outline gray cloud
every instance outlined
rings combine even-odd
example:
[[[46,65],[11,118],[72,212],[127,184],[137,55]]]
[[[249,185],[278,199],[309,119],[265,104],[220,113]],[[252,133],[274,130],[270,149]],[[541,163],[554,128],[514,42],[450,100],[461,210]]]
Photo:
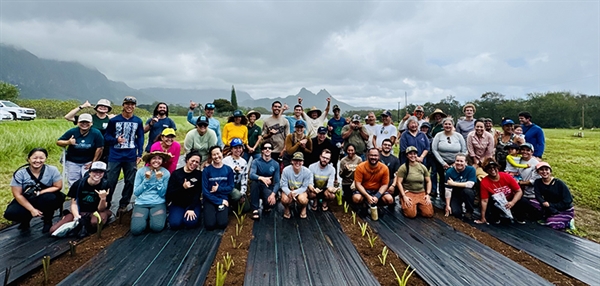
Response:
[[[113,80],[122,81],[133,87],[227,88],[232,84],[256,97],[273,97],[294,94],[303,86],[314,92],[324,88],[336,97],[353,105],[370,105],[382,108],[403,100],[405,90],[411,103],[436,102],[452,93],[460,102],[477,99],[485,91],[497,91],[512,97],[523,97],[526,93],[563,90],[593,94],[600,94],[599,3],[595,2],[359,2],[266,2],[244,1],[227,2],[179,1],[144,2],[62,1],[4,2],[1,10],[0,42],[22,47],[43,58],[76,61],[96,68]]]

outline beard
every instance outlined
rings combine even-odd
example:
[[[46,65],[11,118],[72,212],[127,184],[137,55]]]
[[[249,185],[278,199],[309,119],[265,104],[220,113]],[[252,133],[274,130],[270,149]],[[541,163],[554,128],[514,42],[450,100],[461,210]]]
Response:
[[[164,110],[159,110],[158,113],[160,115],[165,115],[166,113],[166,111]]]

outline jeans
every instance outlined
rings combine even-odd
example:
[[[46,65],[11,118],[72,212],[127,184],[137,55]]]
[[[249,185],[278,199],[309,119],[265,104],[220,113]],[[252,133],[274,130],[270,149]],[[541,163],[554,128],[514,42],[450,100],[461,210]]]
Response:
[[[112,197],[114,194],[120,173],[122,168],[124,175],[124,187],[122,191],[121,198],[119,202],[119,207],[126,207],[130,202],[133,192],[135,176],[137,171],[137,165],[135,161],[131,162],[109,162],[108,165],[107,178],[108,176],[108,184],[110,191],[107,197],[107,200],[109,207],[112,203]]]
[[[67,178],[69,186],[72,186],[75,182],[83,177],[88,170],[88,169],[85,168],[86,165],[91,163],[91,161],[86,163],[77,163],[69,161],[65,161],[65,162],[64,166],[67,173]]]
[[[228,223],[228,219],[229,207],[225,206],[222,210],[218,210],[219,205],[215,205],[207,200],[203,200],[204,214],[204,225],[207,230],[222,229],[226,228]]]
[[[154,232],[158,232],[162,231],[165,225],[166,217],[166,206],[163,202],[162,204],[148,205],[135,205],[132,213],[130,230],[132,235],[138,235],[143,233],[149,225],[150,230]]]
[[[270,207],[267,201],[268,197],[274,192],[262,182],[258,181],[251,181],[250,185],[251,197],[251,206],[252,210],[258,210],[260,207],[259,203],[262,198],[264,209],[270,208]]]
[[[452,211],[452,215],[458,218],[462,218],[463,214],[462,209],[462,204],[465,203],[465,207],[468,213],[472,213],[474,209],[474,204],[475,192],[473,188],[468,188],[452,187],[452,193],[450,201],[450,206]]]
[[[188,220],[183,216],[188,210],[184,207],[179,206],[172,204],[168,208],[169,212],[168,219],[169,225],[172,230],[175,230],[183,228],[194,228],[198,226],[200,221],[201,206],[199,205],[193,209],[193,210],[196,215],[196,219],[192,220]]]

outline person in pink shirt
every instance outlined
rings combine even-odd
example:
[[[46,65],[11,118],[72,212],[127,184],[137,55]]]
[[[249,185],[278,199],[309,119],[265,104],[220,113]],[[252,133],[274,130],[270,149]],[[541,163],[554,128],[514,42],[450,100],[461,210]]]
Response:
[[[176,134],[174,129],[170,128],[165,128],[159,136],[155,141],[151,147],[150,152],[159,151],[166,153],[171,155],[171,159],[165,161],[161,166],[165,168],[171,173],[175,171],[178,163],[181,151],[181,145],[175,140]]]
[[[485,124],[484,119],[476,119],[474,130],[470,132],[467,136],[467,148],[470,162],[469,160],[470,165],[481,166],[485,158],[489,158],[494,156],[495,147],[494,145],[495,143],[493,135],[490,133],[485,131]]]

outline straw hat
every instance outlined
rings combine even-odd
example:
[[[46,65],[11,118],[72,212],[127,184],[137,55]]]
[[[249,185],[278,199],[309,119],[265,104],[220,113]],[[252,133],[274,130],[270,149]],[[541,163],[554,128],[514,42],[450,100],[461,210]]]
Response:
[[[254,110],[251,110],[247,112],[246,117],[248,117],[252,114],[254,114],[256,116],[256,120],[258,120],[261,116],[262,115],[258,112]]]
[[[434,110],[434,112],[429,115],[430,122],[431,121],[435,120],[434,119],[435,114],[440,114],[442,117],[443,118],[447,117],[447,113],[446,115],[441,109],[438,108]]]
[[[322,113],[323,112],[316,107],[314,105],[307,113],[307,114],[310,118],[312,112],[316,112],[317,113],[317,117],[320,117]]]
[[[152,158],[156,156],[160,156],[162,158],[163,162],[163,163],[167,161],[172,158],[172,156],[164,152],[158,151],[154,151],[150,153],[146,153],[142,158],[142,159],[145,163],[149,163]]]

